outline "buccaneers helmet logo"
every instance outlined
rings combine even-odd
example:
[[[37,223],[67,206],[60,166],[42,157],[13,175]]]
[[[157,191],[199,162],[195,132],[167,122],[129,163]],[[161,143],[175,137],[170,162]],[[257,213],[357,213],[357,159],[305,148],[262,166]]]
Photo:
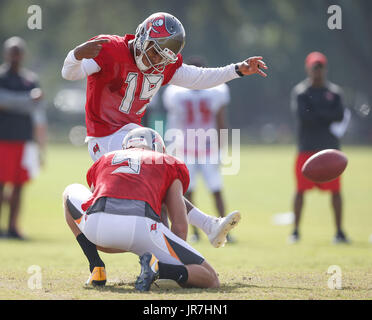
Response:
[[[165,22],[165,18],[164,16],[160,16],[155,18],[147,24],[147,29],[151,28],[150,32],[149,34],[151,38],[162,38],[171,36],[171,35],[166,28]]]
[[[98,143],[96,143],[96,144],[93,148],[93,150],[94,154],[95,154],[100,151],[100,149]]]

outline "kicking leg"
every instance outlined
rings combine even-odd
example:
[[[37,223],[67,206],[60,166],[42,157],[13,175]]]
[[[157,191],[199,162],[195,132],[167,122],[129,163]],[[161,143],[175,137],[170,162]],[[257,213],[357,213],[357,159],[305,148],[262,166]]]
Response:
[[[227,240],[227,236],[229,231],[236,226],[236,224],[240,221],[241,217],[240,213],[236,210],[225,217],[223,202],[219,191],[215,198],[217,207],[221,217],[217,218],[206,214],[199,209],[192,205],[191,201],[185,201],[187,209],[189,222],[190,224],[203,230],[208,236],[208,238],[214,247],[223,247]],[[222,180],[218,165],[212,164],[207,164],[200,167],[204,178],[208,186],[209,190],[214,191],[222,189]]]
[[[221,218],[225,217],[225,205],[224,200],[222,196],[222,192],[220,191],[215,191],[214,193],[213,191],[214,202],[215,200],[215,205]],[[227,234],[226,237],[228,243],[233,243],[236,241],[234,237],[233,237],[229,234]]]
[[[185,197],[184,199],[187,211],[189,223],[203,230],[208,236],[208,238],[212,245],[217,248],[223,246],[226,242],[226,237],[229,231],[235,227],[242,217],[238,211],[234,211],[230,213],[230,214],[223,218],[218,218],[210,216],[206,214],[196,207],[189,201]]]
[[[191,238],[190,239],[191,242],[198,242],[200,239],[199,231],[197,227],[193,226],[192,225],[193,229],[193,234]],[[192,197],[193,193],[192,191],[188,191],[187,193],[186,191],[185,197],[191,204],[192,202]]]

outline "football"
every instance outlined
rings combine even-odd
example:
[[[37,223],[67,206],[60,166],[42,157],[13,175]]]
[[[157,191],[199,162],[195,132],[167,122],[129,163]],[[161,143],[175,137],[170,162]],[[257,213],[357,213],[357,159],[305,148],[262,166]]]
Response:
[[[310,157],[305,163],[302,168],[302,172],[305,177],[314,182],[318,183],[322,183],[331,181],[335,179],[342,174],[347,166],[348,160],[345,154],[339,150],[331,149],[327,149],[319,152]]]

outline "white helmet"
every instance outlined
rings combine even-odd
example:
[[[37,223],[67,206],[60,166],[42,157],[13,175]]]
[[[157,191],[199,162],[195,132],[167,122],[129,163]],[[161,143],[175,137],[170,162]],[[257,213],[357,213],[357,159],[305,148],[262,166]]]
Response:
[[[152,68],[152,72],[163,72],[167,64],[177,62],[177,54],[180,53],[185,43],[185,31],[180,21],[175,17],[167,13],[160,12],[153,14],[143,21],[137,28],[134,41],[134,58],[139,69],[143,72]],[[155,65],[153,65],[147,55],[147,51],[153,47],[162,58],[161,62]],[[146,57],[151,67],[147,67],[142,60],[143,56]]]
[[[122,145],[123,149],[136,148],[142,148],[163,153],[165,153],[165,145],[161,136],[154,130],[150,128],[144,127],[140,127],[142,128],[137,128],[129,131],[123,140]]]

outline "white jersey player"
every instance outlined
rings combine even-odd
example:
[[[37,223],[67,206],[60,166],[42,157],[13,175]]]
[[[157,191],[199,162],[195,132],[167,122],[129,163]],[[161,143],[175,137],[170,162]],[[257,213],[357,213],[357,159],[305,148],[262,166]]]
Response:
[[[219,166],[219,135],[220,129],[226,128],[225,109],[230,101],[230,93],[229,88],[225,83],[212,88],[201,90],[192,90],[172,85],[168,86],[165,90],[163,96],[163,104],[167,111],[167,130],[174,129],[179,129],[178,133],[183,137],[176,139],[179,143],[178,147],[182,148],[183,153],[177,155],[183,155],[184,160],[189,170],[190,178],[190,185],[186,196],[191,202],[193,192],[195,188],[198,173],[201,173],[209,190],[213,195],[215,200],[216,206],[221,217],[225,216],[224,202],[221,195],[222,185],[222,179]],[[188,62],[199,67],[203,65],[200,59],[194,58]],[[199,234],[196,228],[194,228],[193,240],[199,240]],[[207,138],[199,139],[204,133]],[[232,239],[229,236],[228,241]]]

